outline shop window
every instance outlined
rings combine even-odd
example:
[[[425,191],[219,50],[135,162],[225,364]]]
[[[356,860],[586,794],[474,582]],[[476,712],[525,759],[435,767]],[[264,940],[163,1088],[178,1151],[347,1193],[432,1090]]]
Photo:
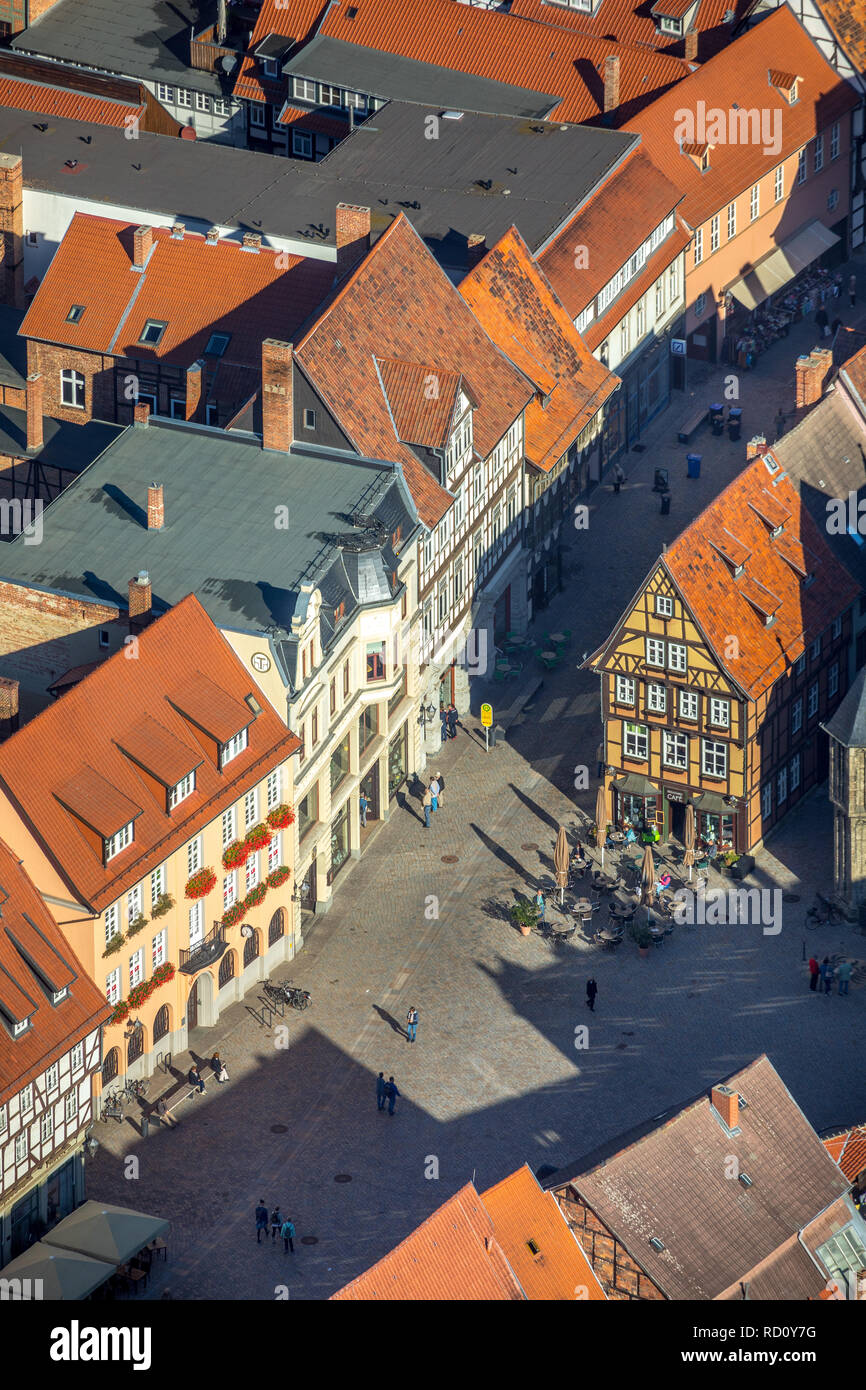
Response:
[[[349,773],[349,735],[347,734],[331,756],[330,770],[331,788],[332,792],[339,786]]]

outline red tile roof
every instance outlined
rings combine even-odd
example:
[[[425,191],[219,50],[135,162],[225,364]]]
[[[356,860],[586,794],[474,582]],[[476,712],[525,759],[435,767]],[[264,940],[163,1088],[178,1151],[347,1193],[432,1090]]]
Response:
[[[539,257],[540,265],[571,317],[575,319],[629,258],[674,209],[682,196],[681,192],[653,163],[639,146],[612,173]],[[580,270],[576,268],[577,254],[583,251]],[[616,226],[616,236],[611,235],[611,226]]]
[[[395,358],[406,364],[431,364],[435,372],[461,374],[477,407],[473,417],[473,435],[476,451],[485,458],[508,431],[532,395],[528,382],[493,344],[405,215],[401,213],[376,243],[297,345],[294,355],[355,447],[367,457],[400,460],[421,518],[428,525],[435,525],[451,504],[451,498],[408,445],[399,441],[376,365],[376,357]]]
[[[620,383],[618,379],[592,356],[546,278],[533,260],[519,232],[513,226],[459,285],[460,292],[489,336],[507,357],[536,385],[537,393],[525,410],[525,450],[528,461],[546,472],[554,466]]]
[[[816,133],[816,114],[822,129],[858,105],[857,93],[837,75],[785,3],[671,90],[658,98],[628,121],[627,128],[641,135],[650,157],[685,195],[679,211],[693,228],[699,225],[808,142]],[[765,154],[763,143],[716,143],[711,153],[709,170],[702,172],[691,158],[679,151],[678,134],[684,112],[697,113],[701,102],[706,112],[720,108],[728,118],[736,103],[742,111],[755,110],[767,112],[774,125],[778,121],[781,149]],[[770,56],[783,54],[786,68],[803,76],[799,99],[793,106],[768,80]],[[701,140],[700,125],[696,121],[695,138]]]
[[[675,540],[661,558],[720,665],[739,688],[753,699],[768,690],[805,649],[855,598],[860,589],[834,556],[803,502],[796,486],[770,453],[753,461]],[[770,527],[759,515],[765,492],[790,512],[791,518],[778,538],[772,538]],[[757,581],[777,605],[775,621],[769,628],[752,600],[762,599],[752,586]],[[739,641],[739,657],[733,661],[726,656],[732,633]],[[801,573],[804,551],[806,572],[815,578],[805,585]],[[733,563],[744,561],[743,576],[734,575]],[[734,537],[742,551],[729,546],[727,535]],[[767,462],[776,464],[776,473],[768,471]]]
[[[31,1018],[31,1027],[14,1039],[0,1022],[0,1105],[64,1054],[74,1044],[105,1021],[110,1011],[100,991],[90,980],[17,857],[4,842],[0,842],[0,1006],[15,1023]],[[47,991],[58,992],[68,985],[69,995],[55,1006]]]
[[[0,787],[40,841],[78,898],[98,912],[139,880],[301,745],[259,693],[241,662],[192,594],[138,635],[138,659],[130,662],[122,649],[0,745]],[[197,765],[195,790],[169,815],[164,797],[123,749],[130,734],[142,756],[141,738],[156,725],[159,738],[153,741],[153,774],[164,774],[166,749],[176,759],[185,747],[190,769]],[[248,747],[220,771],[191,722],[223,739],[248,724]],[[118,815],[134,819],[134,841],[105,864],[85,827],[90,824],[100,835],[111,834]],[[244,699],[254,693],[264,709],[256,718]]]
[[[247,54],[243,58],[234,89],[234,97],[262,101],[275,101],[279,92],[285,95],[285,79],[273,80],[263,79],[258,72],[254,51],[269,35],[280,35],[294,39],[298,46],[311,36],[318,18],[327,7],[329,0],[291,0],[287,3],[276,0],[265,0],[259,11]]]
[[[456,372],[444,372],[430,365],[412,364],[397,360],[376,358],[381,385],[387,401],[397,436],[402,442],[434,449],[446,449],[461,384],[461,375]]]
[[[847,1179],[852,1183],[866,1170],[866,1124],[843,1131],[837,1135],[823,1138],[823,1142],[834,1161],[838,1164]]]
[[[660,31],[649,3],[644,0],[604,0],[594,17],[550,0],[512,0],[509,13],[550,25],[562,25],[596,37],[610,37],[620,43],[645,46],[674,55],[683,56],[683,37]],[[702,61],[719,47],[729,41],[733,24],[724,24],[724,16],[728,10],[739,12],[749,0],[701,0],[692,28],[699,35],[698,56]],[[675,17],[673,11],[665,8],[665,13]]]
[[[650,290],[663,272],[681,253],[691,240],[691,234],[681,219],[677,217],[674,230],[646,263],[643,270],[612,303],[602,316],[594,320],[586,329],[584,337],[588,347],[593,350],[601,344],[615,326],[632,307]]]
[[[76,120],[124,129],[132,118],[143,119],[146,109],[144,105],[105,99],[65,89],[47,86],[43,84],[0,75],[0,106],[28,111],[37,114]]]
[[[866,10],[861,0],[816,0],[817,7],[825,20],[837,37],[846,54],[859,73],[866,73]]]
[[[278,124],[289,126],[294,130],[310,133],[320,133],[339,140],[347,136],[351,132],[347,118],[326,114],[319,110],[294,107],[286,103],[278,118]]]
[[[550,1301],[605,1301],[605,1294],[581,1246],[572,1232],[553,1194],[543,1191],[529,1168],[525,1166],[481,1194],[481,1200],[492,1221],[495,1236],[527,1299]]]
[[[181,238],[173,237],[169,228],[153,228],[153,249],[143,272],[132,270],[134,224],[76,212],[19,330],[24,336],[108,354],[189,366],[202,355],[214,330],[232,335],[221,362],[260,369],[261,343],[267,336],[285,340],[310,314],[333,285],[334,267],[327,263],[263,248],[258,252],[244,249],[239,242],[223,239],[211,246],[202,235],[188,232]],[[157,347],[141,346],[138,341],[147,319],[168,323]],[[73,303],[86,306],[77,324],[65,322]]]

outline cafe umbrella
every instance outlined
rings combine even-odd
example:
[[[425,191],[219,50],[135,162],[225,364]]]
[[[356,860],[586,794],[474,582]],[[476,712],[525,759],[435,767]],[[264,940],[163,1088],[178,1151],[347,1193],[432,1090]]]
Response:
[[[564,900],[564,891],[568,883],[569,848],[565,829],[560,825],[554,851],[554,866],[556,873],[556,885],[560,891],[560,905]]]
[[[694,807],[690,802],[686,807],[685,816],[684,835],[685,851],[683,859],[684,866],[688,868],[690,883],[692,876],[692,867],[695,861],[695,816]]]
[[[653,856],[651,846],[647,845],[644,850],[641,867],[640,886],[640,898],[641,904],[647,907],[649,921],[649,912],[652,902],[655,873]]]
[[[601,868],[604,869],[604,856],[606,839],[607,809],[607,794],[603,783],[598,787],[595,812],[596,830],[596,844],[601,846]]]

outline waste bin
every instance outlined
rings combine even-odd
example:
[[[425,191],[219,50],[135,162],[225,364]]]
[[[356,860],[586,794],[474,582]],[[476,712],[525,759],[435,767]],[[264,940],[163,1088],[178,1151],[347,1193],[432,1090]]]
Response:
[[[702,456],[698,454],[688,454],[686,459],[687,465],[687,476],[690,478],[698,478],[700,474]]]
[[[668,491],[669,473],[668,469],[655,468],[655,478],[653,490],[662,493]]]
[[[145,1113],[141,1118],[141,1138],[144,1139],[148,1138],[149,1134],[150,1120],[149,1115]]]
[[[724,405],[720,403],[710,405],[710,419],[713,435],[720,436],[724,433]]]
[[[728,423],[728,429],[729,437],[732,441],[740,439],[742,419],[742,408],[731,408],[729,412]]]
[[[671,496],[670,492],[666,492],[661,495],[660,515],[669,515],[671,507]]]

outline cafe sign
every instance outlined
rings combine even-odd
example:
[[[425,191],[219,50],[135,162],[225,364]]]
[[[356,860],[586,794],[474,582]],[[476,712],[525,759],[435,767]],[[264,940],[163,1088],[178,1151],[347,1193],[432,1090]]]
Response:
[[[666,790],[666,797],[669,802],[681,803],[685,801],[685,793],[680,790]]]

